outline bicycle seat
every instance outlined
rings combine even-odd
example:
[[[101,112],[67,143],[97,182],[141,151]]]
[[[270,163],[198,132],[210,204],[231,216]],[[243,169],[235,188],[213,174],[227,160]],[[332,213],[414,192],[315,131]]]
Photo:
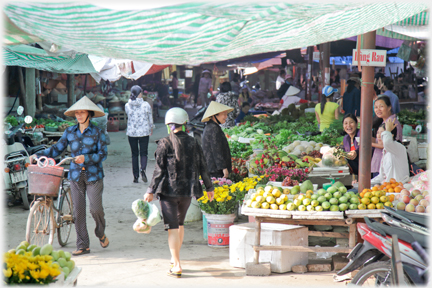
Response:
[[[398,237],[400,239],[411,244],[416,240],[420,245],[426,249],[428,248],[428,237],[425,235],[407,230],[402,228],[394,227],[390,226],[380,223],[375,220],[368,217],[364,217],[366,225],[376,232],[384,236],[396,234]]]
[[[397,217],[400,215],[401,216],[409,219],[421,226],[428,227],[429,219],[429,218],[427,215],[417,214],[400,210],[397,210],[393,208],[386,206],[383,207],[388,211],[388,212]]]

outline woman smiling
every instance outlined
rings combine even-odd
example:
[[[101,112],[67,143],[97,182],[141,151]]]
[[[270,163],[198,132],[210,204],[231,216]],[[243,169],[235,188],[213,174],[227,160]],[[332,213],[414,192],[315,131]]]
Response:
[[[357,129],[358,125],[357,119],[354,114],[349,113],[344,116],[343,121],[343,125],[344,131],[348,134],[344,137],[343,142],[344,149],[348,154],[348,164],[351,169],[353,174],[358,175],[359,159],[359,144],[355,138],[360,136],[360,131]]]

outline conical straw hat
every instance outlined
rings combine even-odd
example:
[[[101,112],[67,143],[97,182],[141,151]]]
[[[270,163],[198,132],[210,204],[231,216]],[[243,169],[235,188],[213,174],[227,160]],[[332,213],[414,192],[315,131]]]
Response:
[[[83,96],[79,101],[74,104],[66,111],[64,113],[66,116],[73,117],[75,116],[75,111],[80,110],[94,111],[95,115],[93,116],[94,118],[99,117],[105,116],[105,113],[95,104],[86,96]]]
[[[284,96],[292,96],[298,94],[300,91],[301,90],[291,85],[288,89]]]
[[[227,111],[228,113],[234,110],[234,108],[230,107],[220,103],[213,101],[211,101],[201,121],[204,122],[206,122],[210,120],[211,116],[218,114],[222,112]]]

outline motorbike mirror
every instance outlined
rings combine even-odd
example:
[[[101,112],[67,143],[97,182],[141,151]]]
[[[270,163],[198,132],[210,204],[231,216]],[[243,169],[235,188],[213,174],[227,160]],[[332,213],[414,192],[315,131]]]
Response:
[[[24,111],[24,107],[23,106],[19,106],[17,109],[17,113],[18,115],[22,115],[23,111]]]
[[[32,123],[33,119],[32,116],[28,115],[24,118],[24,122],[28,124]]]

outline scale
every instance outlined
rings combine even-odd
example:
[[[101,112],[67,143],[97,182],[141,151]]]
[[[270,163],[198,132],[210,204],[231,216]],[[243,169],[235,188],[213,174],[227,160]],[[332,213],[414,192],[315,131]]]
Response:
[[[328,183],[322,183],[323,188],[326,189],[334,184],[336,180],[340,180],[345,185],[351,185],[351,175],[348,166],[339,166],[337,167],[314,167],[312,171],[310,172],[309,177],[310,178],[315,177],[324,179],[328,179],[332,182]],[[315,181],[311,179],[310,180],[314,183],[322,182],[318,180]],[[344,178],[344,181],[339,179]],[[348,177],[348,179],[346,178],[344,177]]]

